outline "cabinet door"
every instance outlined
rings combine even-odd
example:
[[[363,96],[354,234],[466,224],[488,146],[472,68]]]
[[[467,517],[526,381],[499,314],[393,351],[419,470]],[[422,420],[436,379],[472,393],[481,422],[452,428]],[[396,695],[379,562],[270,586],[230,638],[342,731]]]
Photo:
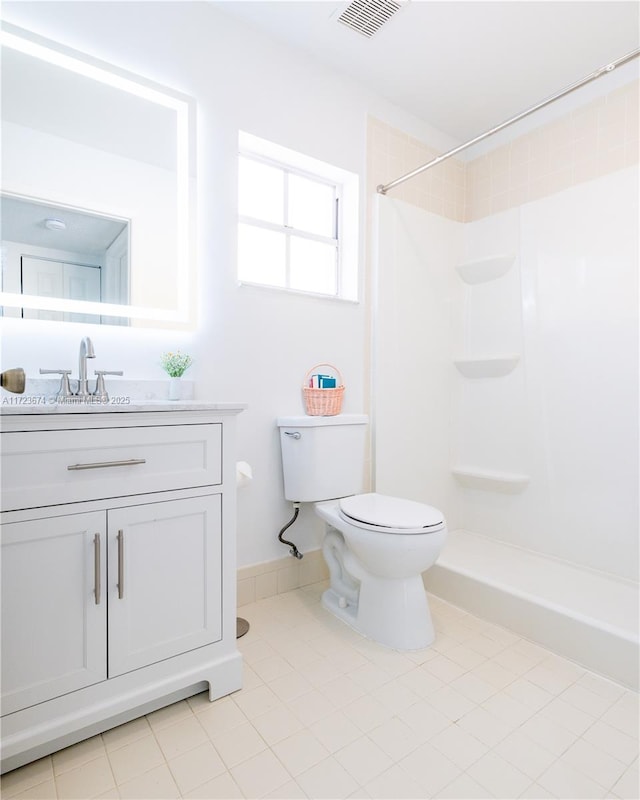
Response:
[[[2,525],[2,656],[2,713],[6,714],[106,679],[106,536],[104,511]]]
[[[108,512],[109,612],[109,678],[205,645],[221,639],[221,495],[209,496],[117,509]]]

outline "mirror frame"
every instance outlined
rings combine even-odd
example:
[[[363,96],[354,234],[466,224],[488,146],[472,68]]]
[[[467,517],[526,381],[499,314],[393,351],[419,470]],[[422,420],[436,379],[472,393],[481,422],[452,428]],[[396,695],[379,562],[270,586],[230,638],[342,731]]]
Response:
[[[191,186],[192,163],[195,149],[192,145],[196,102],[190,97],[82,53],[3,21],[0,31],[0,47],[13,49],[163,106],[176,112],[176,268],[176,288],[177,308],[173,310],[107,303],[48,298],[0,291],[0,306],[120,317],[150,323],[164,323],[169,327],[192,327],[195,323],[194,315],[195,275],[190,269],[192,261],[192,214],[193,198]],[[135,269],[135,265],[130,263],[130,269]]]

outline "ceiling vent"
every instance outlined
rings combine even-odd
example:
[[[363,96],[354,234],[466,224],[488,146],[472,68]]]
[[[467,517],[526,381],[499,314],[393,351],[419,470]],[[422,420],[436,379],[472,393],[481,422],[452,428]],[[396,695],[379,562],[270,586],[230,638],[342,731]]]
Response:
[[[394,0],[353,0],[338,18],[339,22],[368,38],[372,37],[395,13],[401,9],[403,4]]]

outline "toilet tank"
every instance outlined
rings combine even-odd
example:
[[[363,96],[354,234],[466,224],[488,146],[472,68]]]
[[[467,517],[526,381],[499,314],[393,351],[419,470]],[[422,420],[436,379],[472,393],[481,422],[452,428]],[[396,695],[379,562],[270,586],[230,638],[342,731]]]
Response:
[[[315,502],[358,494],[364,491],[367,423],[367,415],[343,414],[332,416],[298,416],[278,418],[277,422],[280,432],[285,494],[286,499],[296,502]]]

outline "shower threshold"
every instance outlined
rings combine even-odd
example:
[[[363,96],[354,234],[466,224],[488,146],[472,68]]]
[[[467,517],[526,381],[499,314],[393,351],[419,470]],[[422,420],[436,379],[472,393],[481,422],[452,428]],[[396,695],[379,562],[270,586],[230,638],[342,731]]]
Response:
[[[458,530],[451,533],[440,559],[424,576],[427,590],[440,598],[509,629],[608,678],[635,689],[639,689],[639,654],[638,585],[632,582],[466,531]]]

